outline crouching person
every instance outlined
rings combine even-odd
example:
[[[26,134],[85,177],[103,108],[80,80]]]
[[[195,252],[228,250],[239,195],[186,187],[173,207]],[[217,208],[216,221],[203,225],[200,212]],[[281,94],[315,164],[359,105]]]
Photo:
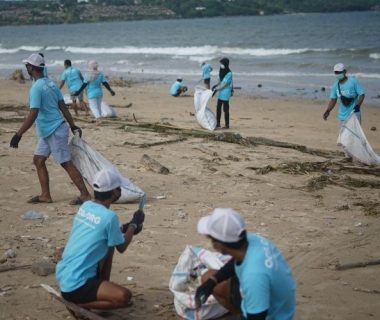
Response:
[[[217,208],[208,216],[201,218],[198,224],[198,233],[206,235],[210,239],[215,250],[221,253],[229,255],[233,258],[218,271],[210,270],[202,276],[202,284],[196,290],[195,300],[198,308],[205,302],[211,294],[229,311],[245,320],[292,320],[295,312],[295,285],[290,268],[279,250],[267,239],[254,233],[247,233],[244,220],[241,215],[232,209]]]
[[[93,184],[94,194],[94,201],[86,201],[79,209],[74,219],[70,235],[62,256],[62,260],[57,264],[56,275],[60,288],[62,296],[65,300],[75,303],[86,309],[111,309],[129,306],[132,294],[128,289],[110,281],[113,255],[115,247],[121,254],[125,251],[131,242],[134,235],[141,231],[144,220],[144,212],[140,210],[135,212],[131,221],[121,227],[117,214],[110,208],[111,204],[121,196],[121,182],[119,176],[113,171],[109,169],[100,171],[95,177]]]

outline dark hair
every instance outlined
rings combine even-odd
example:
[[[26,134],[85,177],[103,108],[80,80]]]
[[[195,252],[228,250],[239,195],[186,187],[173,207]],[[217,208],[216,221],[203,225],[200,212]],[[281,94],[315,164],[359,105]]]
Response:
[[[239,241],[235,242],[224,242],[209,236],[212,240],[218,242],[227,247],[233,249],[240,249],[248,243],[246,231],[244,229],[240,235],[241,239]]]
[[[94,197],[97,201],[98,200],[102,201],[110,199],[113,195],[113,190],[104,192],[94,191]]]
[[[69,66],[71,66],[72,65],[71,60],[67,59],[65,60],[64,61],[64,65]]]

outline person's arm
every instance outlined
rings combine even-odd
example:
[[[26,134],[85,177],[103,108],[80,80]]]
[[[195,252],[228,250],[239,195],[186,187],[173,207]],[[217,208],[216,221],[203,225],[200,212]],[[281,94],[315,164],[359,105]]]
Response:
[[[365,98],[365,94],[363,94],[359,96],[358,99],[357,105],[359,106],[359,109],[362,104]]]
[[[36,119],[38,115],[39,109],[37,108],[31,108],[29,113],[25,120],[24,121],[20,129],[15,133],[10,142],[10,147],[14,148],[18,148],[18,144],[21,139],[23,134],[32,126]]]
[[[106,81],[102,82],[102,83],[107,89],[113,97],[115,95],[115,93],[111,88],[108,82]]]
[[[124,243],[121,244],[116,246],[116,249],[121,253],[123,253],[127,248],[131,242],[134,235],[138,234],[142,229],[143,224],[145,219],[145,215],[143,211],[139,209],[134,214],[131,220],[127,223],[121,226],[121,230],[124,235],[124,239],[125,239]]]
[[[82,135],[82,130],[77,126],[75,124],[70,112],[69,111],[64,102],[64,100],[59,100],[58,103],[59,108],[62,113],[64,117],[68,123],[73,134],[75,135],[76,131],[78,131],[80,138]]]
[[[130,224],[128,227],[127,231],[124,234],[124,239],[125,239],[124,243],[121,244],[116,246],[117,251],[120,253],[126,252],[125,251],[131,242],[134,235],[135,229],[136,231],[137,226],[133,224]]]
[[[337,99],[332,99],[334,98],[330,99],[328,106],[326,110],[323,115],[323,119],[326,120],[327,120],[328,117],[331,111],[335,106],[337,101]]]
[[[73,94],[76,96],[77,96],[87,87],[88,83],[83,83],[80,89]]]
[[[79,70],[79,75],[82,82],[84,81],[84,78],[81,72]]]
[[[60,91],[61,90],[65,83],[65,80],[61,80],[59,87]]]

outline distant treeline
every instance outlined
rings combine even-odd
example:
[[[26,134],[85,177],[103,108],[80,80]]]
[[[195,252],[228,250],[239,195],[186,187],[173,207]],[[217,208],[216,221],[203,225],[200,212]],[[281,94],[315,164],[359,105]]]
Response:
[[[260,0],[87,0],[50,0],[40,1],[26,0],[24,1],[0,1],[0,25],[41,24],[49,24],[70,23],[127,20],[174,18],[187,18],[244,15],[260,15],[281,14],[301,12],[330,12],[376,10],[380,10],[380,0]]]

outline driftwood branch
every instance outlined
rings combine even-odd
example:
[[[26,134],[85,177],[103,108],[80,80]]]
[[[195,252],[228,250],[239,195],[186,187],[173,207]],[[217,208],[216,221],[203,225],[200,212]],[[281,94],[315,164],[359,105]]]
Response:
[[[154,172],[162,174],[169,174],[170,170],[159,163],[159,162],[149,156],[145,154],[142,157],[141,161],[144,166],[148,169]]]
[[[336,270],[345,270],[354,268],[358,268],[375,265],[380,265],[380,259],[373,259],[375,260],[370,260],[361,262],[357,262],[344,264],[338,264],[335,266]]]
[[[51,287],[45,284],[41,284],[41,287],[47,291],[52,297],[66,306],[66,307],[70,312],[76,319],[80,319],[77,317],[80,316],[87,318],[85,319],[94,320],[104,320],[106,319],[92,312],[66,300],[62,298],[58,292]]]
[[[20,265],[18,266],[0,266],[0,272],[4,272],[11,271],[15,270],[26,269],[31,267],[31,265]]]
[[[181,137],[176,139],[170,140],[162,141],[151,143],[142,143],[140,144],[128,142],[124,142],[124,145],[128,145],[135,146],[142,148],[146,148],[154,146],[170,144],[180,142],[187,140],[187,138],[183,137]]]
[[[355,291],[367,293],[376,294],[380,294],[380,290],[372,289],[356,288],[352,289]]]

